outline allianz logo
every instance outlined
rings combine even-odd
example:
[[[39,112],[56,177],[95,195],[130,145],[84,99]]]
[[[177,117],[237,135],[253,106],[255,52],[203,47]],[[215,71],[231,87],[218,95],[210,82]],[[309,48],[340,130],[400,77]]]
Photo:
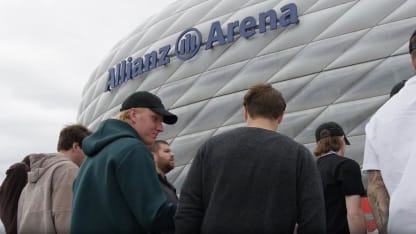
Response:
[[[290,3],[280,8],[281,13],[279,17],[274,9],[259,13],[258,20],[254,16],[249,16],[240,21],[229,22],[223,32],[220,22],[216,21],[212,23],[206,39],[204,42],[201,33],[197,28],[190,28],[182,32],[178,37],[175,44],[175,52],[174,56],[181,60],[188,60],[194,57],[199,51],[202,46],[207,50],[213,48],[214,44],[221,46],[234,41],[236,34],[247,39],[253,36],[257,33],[265,33],[268,26],[270,31],[278,29],[278,25],[283,28],[299,22],[297,8],[296,4]],[[170,58],[169,53],[171,49],[171,45],[167,45],[150,52],[140,57],[135,58],[129,57],[108,70],[108,78],[105,87],[105,91],[109,91],[129,80],[138,77],[142,74],[150,71],[156,68],[170,63]]]

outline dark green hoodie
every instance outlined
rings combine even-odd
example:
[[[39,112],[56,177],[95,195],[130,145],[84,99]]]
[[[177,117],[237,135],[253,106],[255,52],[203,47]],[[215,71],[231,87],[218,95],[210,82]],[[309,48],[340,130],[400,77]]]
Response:
[[[173,228],[173,217],[176,209],[175,205],[168,203],[159,183],[151,155],[147,148],[140,139],[136,131],[128,124],[120,120],[110,119],[102,122],[97,130],[91,135],[83,140],[82,147],[87,156],[80,168],[79,173],[74,182],[73,191],[73,207],[71,219],[71,233],[148,233]]]

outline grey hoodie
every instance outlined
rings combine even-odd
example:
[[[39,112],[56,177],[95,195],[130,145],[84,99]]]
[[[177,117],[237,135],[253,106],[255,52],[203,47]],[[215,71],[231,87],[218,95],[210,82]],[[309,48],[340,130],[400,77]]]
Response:
[[[33,154],[29,156],[30,158],[31,169],[28,173],[28,183],[24,188],[19,199],[18,210],[17,225],[18,233],[69,233],[69,228],[72,197],[72,183],[78,171],[78,166],[62,154],[57,153],[51,154]]]

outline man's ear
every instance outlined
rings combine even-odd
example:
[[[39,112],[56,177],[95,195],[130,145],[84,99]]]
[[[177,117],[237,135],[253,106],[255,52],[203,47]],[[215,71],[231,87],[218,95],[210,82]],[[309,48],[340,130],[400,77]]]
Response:
[[[245,106],[243,106],[243,113],[244,121],[246,122],[247,121],[249,116],[247,110]]]
[[[129,111],[128,115],[131,122],[132,123],[134,124],[135,122],[134,120],[137,114],[138,114],[136,110],[133,108],[132,107]]]
[[[74,142],[72,144],[71,151],[76,151],[82,148],[80,146],[79,143],[75,142]]]
[[[277,122],[279,124],[282,122],[284,114],[284,111],[279,117],[278,115]]]

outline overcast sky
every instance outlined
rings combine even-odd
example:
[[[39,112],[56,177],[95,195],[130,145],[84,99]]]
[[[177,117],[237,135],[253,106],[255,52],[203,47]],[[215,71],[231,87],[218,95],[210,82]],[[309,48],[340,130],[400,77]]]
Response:
[[[56,152],[56,144],[60,129],[66,125],[76,122],[77,110],[80,103],[82,90],[90,75],[105,57],[113,46],[153,14],[157,13],[175,0],[38,0],[34,1],[26,0],[0,0],[0,66],[1,82],[0,103],[1,107],[0,124],[0,181],[4,178],[6,169],[13,163],[19,161],[27,154],[38,152]]]

